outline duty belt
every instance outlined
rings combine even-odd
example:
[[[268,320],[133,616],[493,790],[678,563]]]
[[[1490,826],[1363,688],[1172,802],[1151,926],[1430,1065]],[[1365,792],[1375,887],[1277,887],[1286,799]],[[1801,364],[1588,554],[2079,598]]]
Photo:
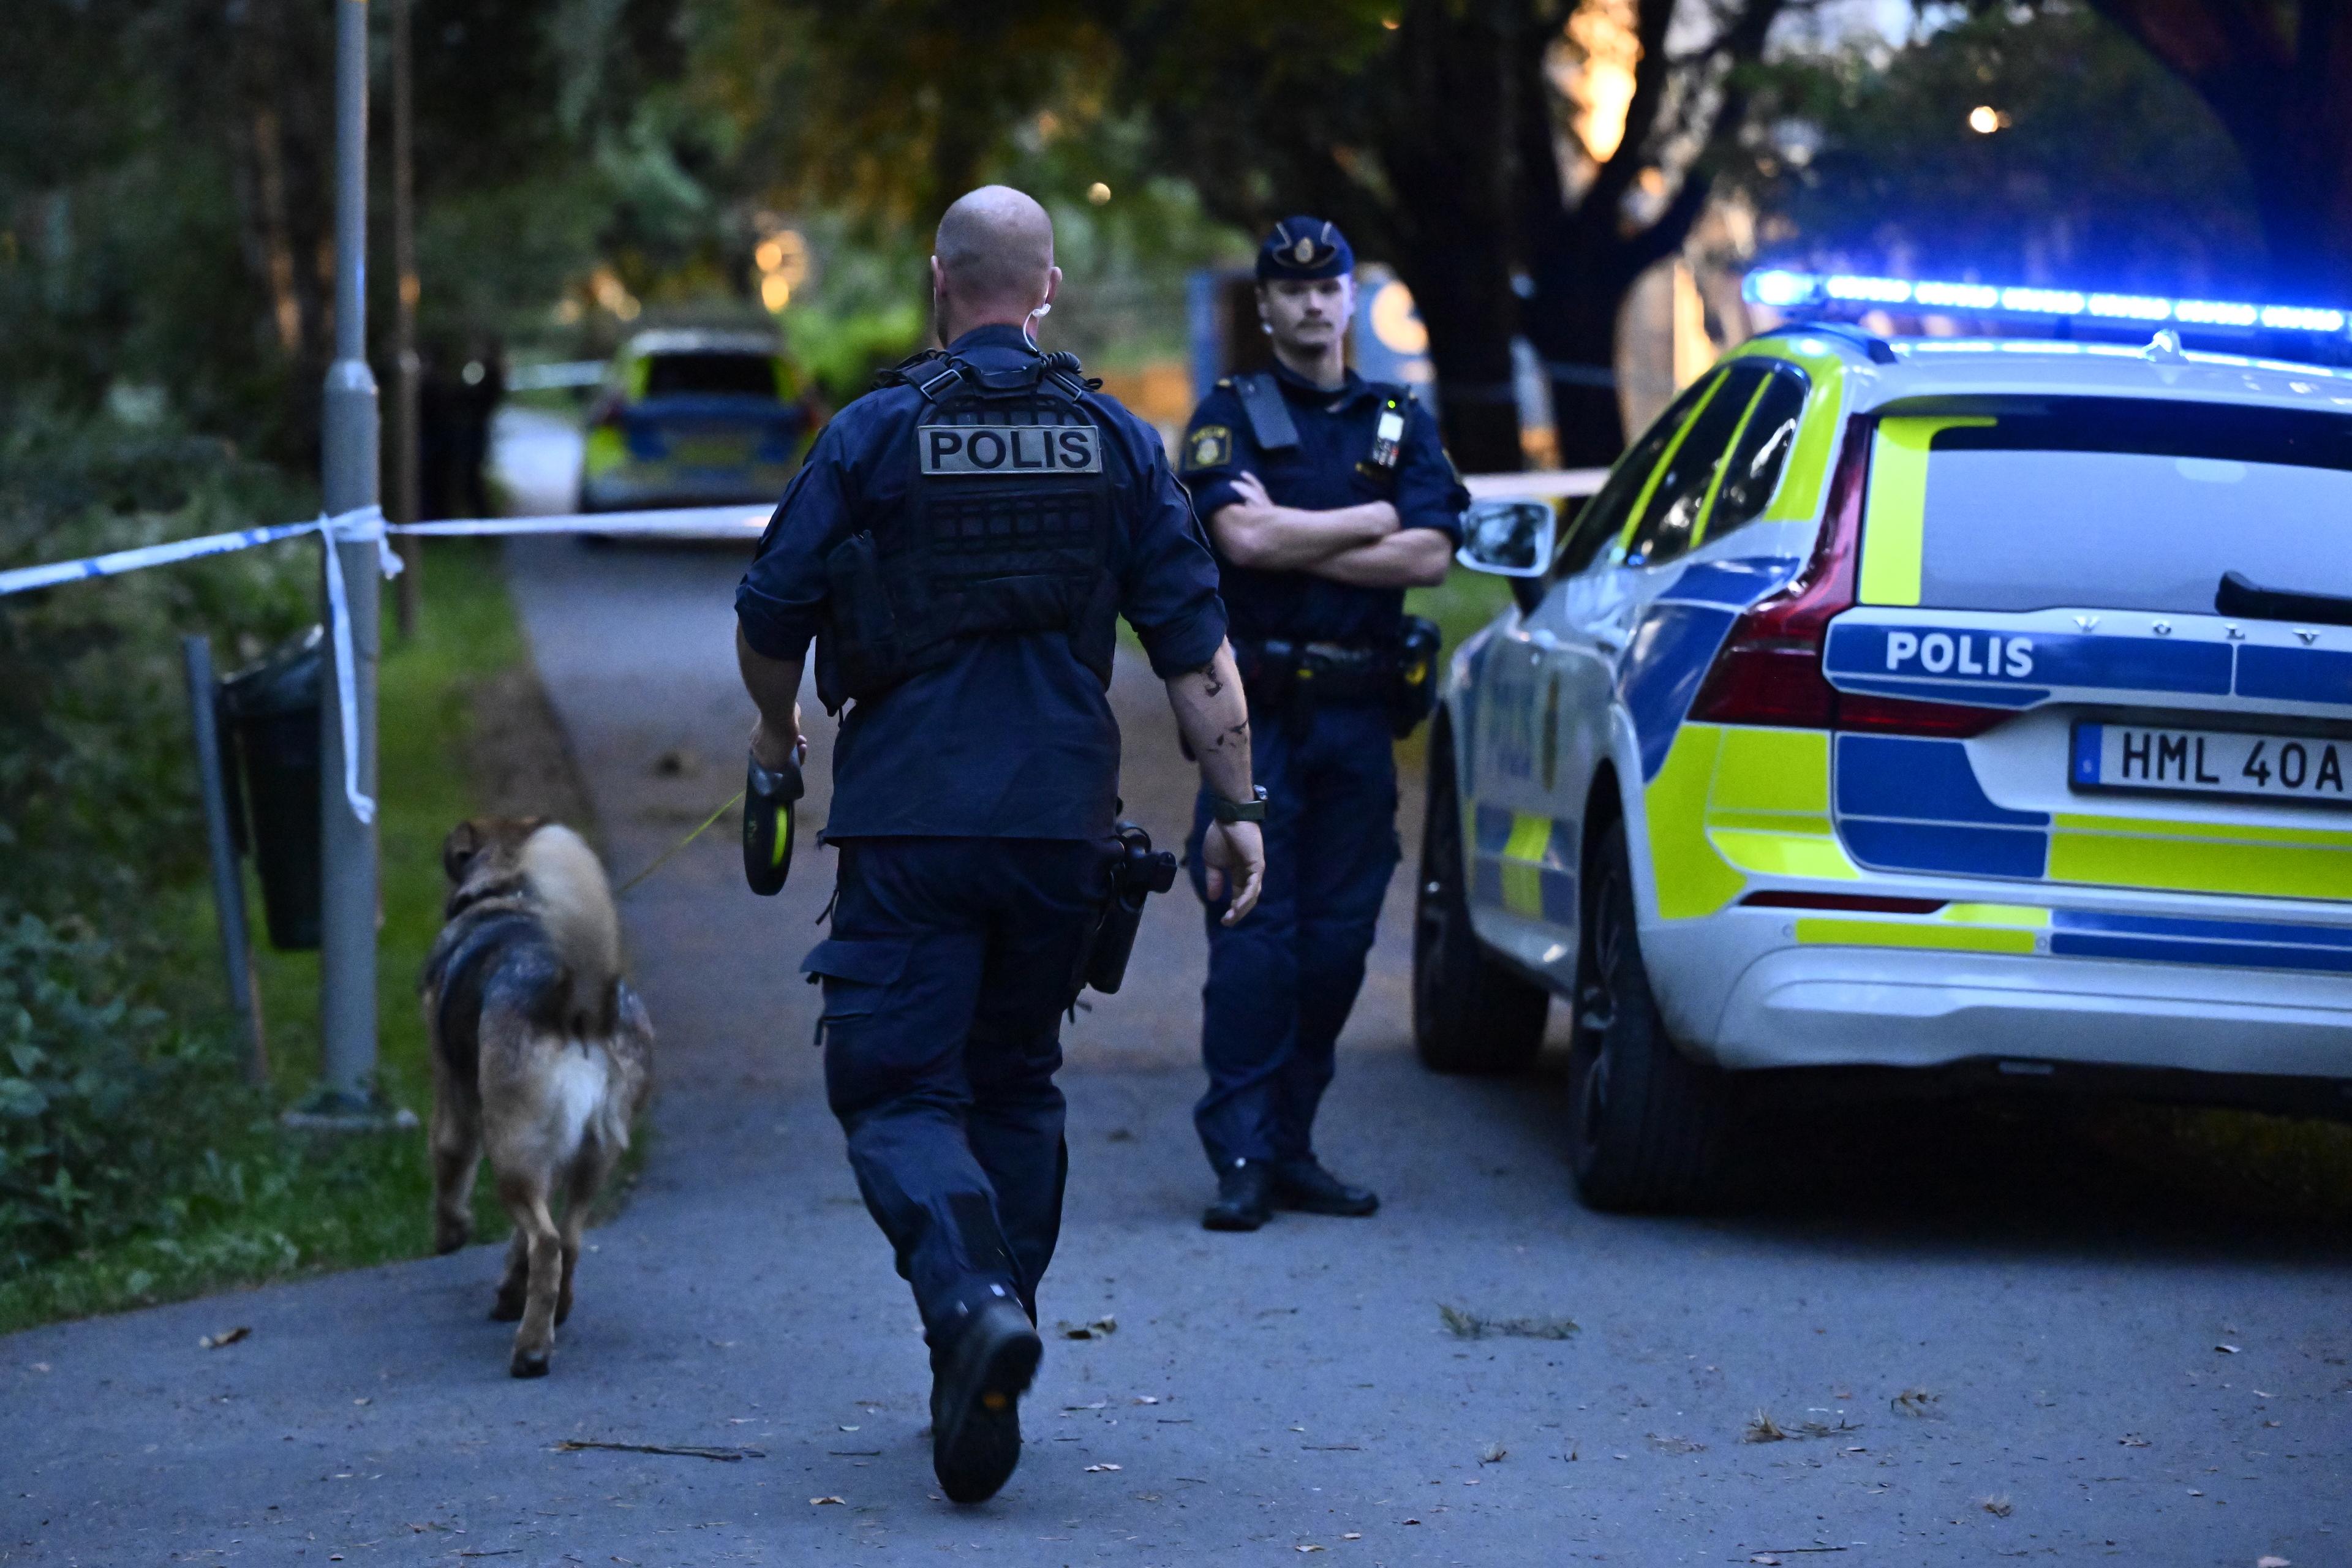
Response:
[[[1388,702],[1394,683],[1395,650],[1392,646],[1270,639],[1235,642],[1244,685],[1255,703],[1267,710],[1288,710],[1300,703],[1376,704]]]

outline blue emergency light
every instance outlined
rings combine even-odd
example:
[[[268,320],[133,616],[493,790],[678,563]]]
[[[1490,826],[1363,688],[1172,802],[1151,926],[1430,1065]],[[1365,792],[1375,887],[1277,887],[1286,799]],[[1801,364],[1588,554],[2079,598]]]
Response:
[[[2037,287],[2018,287],[1765,268],[1748,273],[1742,291],[1748,301],[1793,312],[1840,307],[1874,308],[1908,307],[1922,313],[2078,320],[2103,324],[2176,324],[2202,329],[2250,331],[2260,329],[2340,334],[2348,327],[2347,312],[2331,309],[2273,305]]]

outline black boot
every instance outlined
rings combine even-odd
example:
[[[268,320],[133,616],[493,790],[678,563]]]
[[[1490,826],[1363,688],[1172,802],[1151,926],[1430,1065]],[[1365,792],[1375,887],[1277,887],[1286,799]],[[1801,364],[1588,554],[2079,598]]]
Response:
[[[1255,1231],[1271,1218],[1272,1172],[1264,1162],[1236,1157],[1219,1171],[1219,1197],[1203,1211],[1202,1227],[1214,1231]]]
[[[1380,1199],[1371,1190],[1345,1183],[1320,1165],[1319,1162],[1310,1155],[1278,1163],[1272,1167],[1271,1196],[1275,1206],[1307,1213],[1343,1216],[1367,1216],[1378,1211]]]
[[[935,1374],[932,1396],[934,1470],[948,1499],[959,1504],[979,1503],[993,1496],[1011,1477],[1018,1462],[1022,1444],[1016,1402],[1027,1391],[1042,1354],[1042,1342],[1024,1310],[1010,1300],[996,1300],[982,1308],[954,1342]]]

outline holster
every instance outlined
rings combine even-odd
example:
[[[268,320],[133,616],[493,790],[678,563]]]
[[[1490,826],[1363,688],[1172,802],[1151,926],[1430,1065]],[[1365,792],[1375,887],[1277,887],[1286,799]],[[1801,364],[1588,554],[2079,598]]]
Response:
[[[1403,621],[1390,679],[1390,712],[1392,733],[1400,740],[1408,736],[1433,714],[1438,697],[1442,635],[1437,624],[1424,617],[1408,615]]]
[[[1108,994],[1119,991],[1139,931],[1144,903],[1151,893],[1167,893],[1174,884],[1178,869],[1177,857],[1171,851],[1153,851],[1148,832],[1136,823],[1120,821],[1114,830],[1108,894],[1097,915],[1082,952],[1078,984],[1072,987],[1073,995],[1083,985]]]

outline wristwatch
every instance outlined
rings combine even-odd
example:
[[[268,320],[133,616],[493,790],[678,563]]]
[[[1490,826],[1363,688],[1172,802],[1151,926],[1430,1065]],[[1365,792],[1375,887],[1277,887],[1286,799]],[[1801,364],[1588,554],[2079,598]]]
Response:
[[[1258,785],[1254,788],[1252,799],[1245,801],[1234,801],[1212,794],[1208,796],[1213,820],[1222,823],[1263,823],[1266,818],[1268,794],[1265,785]]]

